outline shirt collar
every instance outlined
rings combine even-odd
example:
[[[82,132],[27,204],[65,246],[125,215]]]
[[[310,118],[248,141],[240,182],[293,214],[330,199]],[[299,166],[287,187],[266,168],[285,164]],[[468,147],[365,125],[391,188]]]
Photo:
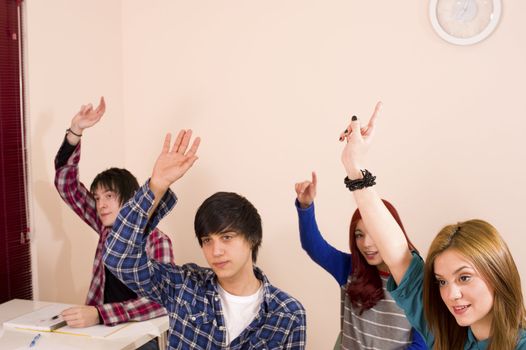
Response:
[[[261,269],[255,266],[254,267],[254,273],[257,279],[261,281],[263,286],[263,307],[266,314],[268,312],[272,297],[271,290],[271,285],[268,279]],[[218,293],[218,286],[217,277],[211,268],[207,270],[205,277],[205,283],[211,286],[215,293]]]

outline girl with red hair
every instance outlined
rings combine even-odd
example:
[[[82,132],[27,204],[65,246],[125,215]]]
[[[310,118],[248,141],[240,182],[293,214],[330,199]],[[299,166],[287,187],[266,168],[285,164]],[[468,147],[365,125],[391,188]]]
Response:
[[[332,275],[341,287],[342,291],[342,309],[341,316],[342,320],[340,338],[334,349],[427,349],[422,338],[410,325],[406,318],[402,309],[398,307],[385,289],[387,280],[389,276],[389,270],[370,237],[362,222],[360,212],[356,209],[350,222],[349,238],[351,254],[339,251],[324,240],[318,228],[315,216],[313,203],[316,193],[317,176],[313,171],[311,181],[306,181],[296,184],[295,188],[297,195],[296,205],[299,218],[300,239],[303,248],[314,261]],[[384,204],[405,234],[404,228],[396,209],[388,202],[384,200]],[[407,245],[414,250],[413,246],[406,235]]]

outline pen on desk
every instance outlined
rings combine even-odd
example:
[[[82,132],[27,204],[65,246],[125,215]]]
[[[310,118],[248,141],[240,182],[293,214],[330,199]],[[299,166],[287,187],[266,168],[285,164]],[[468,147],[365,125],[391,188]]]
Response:
[[[29,348],[31,348],[35,346],[37,341],[38,341],[41,336],[40,332],[39,334],[38,334],[34,337],[29,345]]]

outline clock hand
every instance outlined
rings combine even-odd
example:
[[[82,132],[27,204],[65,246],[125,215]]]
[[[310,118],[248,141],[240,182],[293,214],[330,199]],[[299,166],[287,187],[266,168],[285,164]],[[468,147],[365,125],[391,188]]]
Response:
[[[457,8],[458,10],[456,14],[455,19],[458,21],[463,20],[463,17],[467,10],[469,5],[469,1],[471,0],[464,0],[462,5],[460,9]]]
[[[458,6],[455,7],[457,11],[455,16],[455,20],[463,22],[468,22],[472,20],[476,17],[478,11],[478,7],[476,2],[473,0],[463,0],[462,4]]]

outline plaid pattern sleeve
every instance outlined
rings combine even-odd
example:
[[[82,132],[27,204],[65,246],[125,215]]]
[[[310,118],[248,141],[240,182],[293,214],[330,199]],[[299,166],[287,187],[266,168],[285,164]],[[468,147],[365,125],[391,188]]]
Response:
[[[130,321],[143,321],[165,315],[166,311],[162,306],[144,297],[139,297],[141,298],[131,300],[124,302],[110,303],[94,306],[98,309],[103,325],[111,326]]]
[[[147,258],[144,253],[148,228],[156,226],[160,219],[166,215],[176,203],[176,196],[170,191],[162,198],[156,211],[148,221],[148,212],[153,206],[153,195],[146,183],[121,210],[106,243],[104,262],[108,269],[113,273],[131,289],[165,306],[170,319],[169,339],[168,350],[203,350],[226,349],[234,350],[269,349],[304,350],[306,338],[306,320],[304,308],[298,301],[269,283],[267,277],[257,268],[253,269],[257,278],[263,281],[264,298],[257,316],[239,336],[228,344],[227,337],[227,330],[217,286],[217,278],[211,269],[189,264],[178,266],[174,264],[162,264]]]
[[[64,201],[78,216],[98,233],[102,231],[103,227],[97,215],[95,201],[93,197],[86,187],[79,181],[79,173],[78,166],[80,159],[80,153],[81,147],[79,143],[67,161],[65,165],[60,164],[59,157],[65,144],[59,150],[55,159],[55,186],[59,194]]]
[[[157,226],[158,222],[174,207],[177,201],[175,194],[169,190],[161,200],[156,210],[149,220],[148,211],[152,208],[154,199],[153,194],[150,190],[147,181],[122,208],[107,239],[103,260],[108,269],[133,291],[157,302],[164,305],[160,291],[172,277],[162,277],[165,270],[161,267],[167,263],[150,260],[146,253],[148,239],[154,242],[158,241],[155,237],[156,229],[149,234],[148,230]],[[156,255],[162,255],[164,248],[158,245],[153,244],[152,253]]]
[[[305,349],[306,341],[306,329],[305,316],[304,312],[298,319],[295,326],[292,330],[286,341],[283,349],[292,350],[301,350]]]
[[[142,321],[162,316],[166,314],[165,308],[155,302],[151,301],[145,297],[138,297],[140,298],[130,300],[123,302],[109,303],[100,305],[96,305],[103,323],[110,326],[129,321]],[[156,228],[150,234],[147,239],[147,254],[149,259],[153,259],[160,263],[168,264],[174,262],[172,246],[169,237]]]

